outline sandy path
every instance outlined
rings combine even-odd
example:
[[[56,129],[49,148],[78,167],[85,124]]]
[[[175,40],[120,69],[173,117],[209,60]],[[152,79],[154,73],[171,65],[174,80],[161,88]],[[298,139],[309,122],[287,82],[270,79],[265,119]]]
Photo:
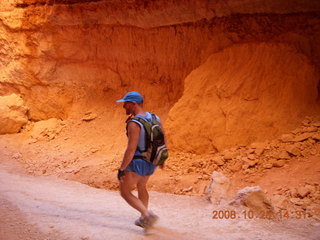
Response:
[[[125,203],[116,192],[92,188],[77,182],[66,181],[52,177],[35,177],[11,172],[1,165],[0,170],[0,208],[1,212],[0,233],[0,239],[12,240],[21,239],[60,239],[104,240],[109,239],[234,239],[320,239],[320,224],[309,220],[290,220],[275,222],[268,220],[247,220],[242,218],[231,220],[213,220],[211,212],[215,209],[221,211],[221,206],[213,206],[202,198],[167,194],[151,192],[151,207],[161,218],[155,230],[148,235],[144,235],[141,229],[133,225],[134,220],[139,215]]]

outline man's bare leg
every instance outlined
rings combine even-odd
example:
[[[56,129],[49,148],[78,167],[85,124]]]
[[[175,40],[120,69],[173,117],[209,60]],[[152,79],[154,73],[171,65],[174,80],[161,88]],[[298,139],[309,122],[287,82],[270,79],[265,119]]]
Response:
[[[128,204],[137,210],[141,213],[142,218],[146,217],[148,214],[148,210],[145,204],[148,205],[148,193],[146,196],[145,192],[142,192],[142,200],[138,198],[132,194],[132,189],[133,191],[134,187],[138,185],[138,183],[142,184],[148,180],[147,177],[143,177],[133,172],[126,171],[125,176],[121,179],[123,179],[120,183],[120,192],[122,197],[126,200]],[[140,196],[141,198],[141,194],[140,192]]]
[[[144,177],[138,181],[137,186],[138,193],[138,197],[147,209],[148,209],[149,195],[147,190],[146,187],[147,182],[149,178],[149,176],[146,176]]]

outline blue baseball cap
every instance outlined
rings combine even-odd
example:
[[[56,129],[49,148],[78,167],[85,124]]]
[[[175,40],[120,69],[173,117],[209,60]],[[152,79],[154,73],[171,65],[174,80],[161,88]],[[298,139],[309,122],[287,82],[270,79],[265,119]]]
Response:
[[[143,99],[142,95],[139,92],[133,91],[128,93],[121,99],[116,101],[117,102],[130,102],[143,103]]]

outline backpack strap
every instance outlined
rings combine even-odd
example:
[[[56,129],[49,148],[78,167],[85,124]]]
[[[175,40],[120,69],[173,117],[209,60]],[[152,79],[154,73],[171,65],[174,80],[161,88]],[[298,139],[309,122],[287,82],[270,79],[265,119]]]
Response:
[[[151,128],[152,124],[144,119],[139,117],[135,117],[130,120],[130,121],[134,120],[136,120],[132,122],[134,122],[137,121],[142,124],[143,128],[144,126],[145,134],[145,151],[146,151],[149,145],[150,145],[150,141],[148,136],[151,134]],[[137,150],[141,153],[145,152],[143,151],[141,150],[139,146],[138,145]],[[141,156],[134,156],[134,158],[141,158]]]
[[[150,112],[151,116],[151,122],[148,121],[140,117],[132,117],[128,119],[127,124],[127,129],[128,127],[128,123],[131,121],[138,123],[136,122],[142,123],[140,124],[144,127],[145,133],[145,149],[143,152],[140,148],[138,144],[137,150],[141,153],[145,152],[148,148],[151,143],[150,140],[151,139],[147,136],[151,136],[152,126],[152,125],[159,124],[159,122],[155,114]],[[141,156],[136,156],[136,155],[132,158],[144,158]]]
[[[157,118],[155,114],[154,113],[150,113],[152,117],[152,123],[154,124],[158,124],[159,126],[160,123]]]

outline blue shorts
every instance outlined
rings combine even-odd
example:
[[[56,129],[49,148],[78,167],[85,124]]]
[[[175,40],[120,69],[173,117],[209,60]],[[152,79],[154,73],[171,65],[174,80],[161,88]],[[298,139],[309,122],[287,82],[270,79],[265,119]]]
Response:
[[[134,172],[141,176],[149,176],[153,174],[157,166],[153,164],[142,159],[133,159],[130,163],[125,169],[125,171],[127,171]]]

